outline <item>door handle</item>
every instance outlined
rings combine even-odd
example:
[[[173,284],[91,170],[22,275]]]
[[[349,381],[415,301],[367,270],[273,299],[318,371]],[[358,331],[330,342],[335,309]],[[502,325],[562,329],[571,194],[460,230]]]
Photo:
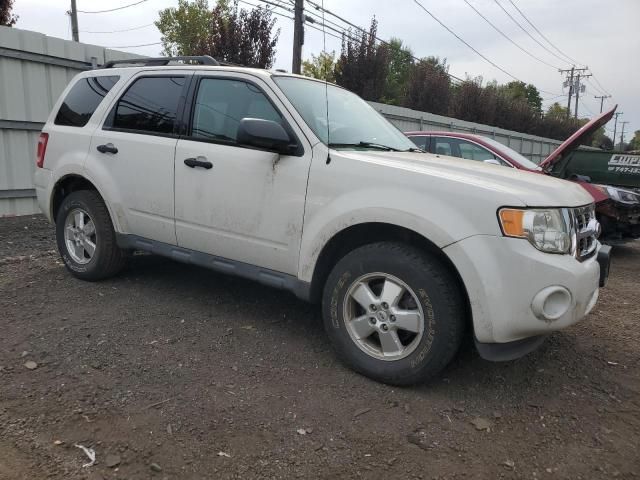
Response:
[[[109,153],[116,154],[118,153],[118,149],[111,143],[106,143],[108,144],[99,145],[97,146],[97,150],[101,153]]]
[[[205,157],[197,157],[205,160],[200,160],[196,158],[188,158],[184,160],[184,164],[191,168],[200,167],[208,170],[212,168],[213,164],[205,159]]]

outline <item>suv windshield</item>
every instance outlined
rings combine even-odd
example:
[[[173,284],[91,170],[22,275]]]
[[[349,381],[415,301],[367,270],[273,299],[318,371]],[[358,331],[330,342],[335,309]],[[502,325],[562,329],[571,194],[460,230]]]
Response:
[[[493,139],[488,137],[482,136],[483,141],[487,142],[489,144],[496,150],[499,152],[503,152],[513,159],[526,168],[533,170],[542,170],[539,166],[521,154],[513,149]]]
[[[339,87],[315,80],[284,76],[273,76],[274,80],[308,125],[322,142],[334,148],[401,151],[419,151],[407,137],[377,112],[367,103],[355,94]],[[329,127],[327,130],[327,104],[329,113]]]

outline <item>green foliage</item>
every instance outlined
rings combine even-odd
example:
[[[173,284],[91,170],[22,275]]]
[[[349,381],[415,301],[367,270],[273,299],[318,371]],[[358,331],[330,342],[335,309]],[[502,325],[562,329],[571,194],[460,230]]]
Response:
[[[599,148],[606,150],[610,150],[613,149],[613,142],[611,138],[606,135],[604,127],[600,127],[592,136],[591,146]]]
[[[12,27],[17,21],[19,17],[11,13],[12,12],[14,0],[0,0],[0,26],[5,26]]]
[[[400,105],[405,97],[410,74],[414,65],[413,54],[409,48],[403,46],[402,41],[396,38],[391,38],[387,47],[389,58],[389,68],[382,100],[385,103],[396,105]]]
[[[276,21],[269,9],[259,8],[250,10],[240,9],[236,0],[232,4],[227,0],[219,0],[214,10],[209,9],[208,0],[178,0],[178,7],[170,7],[159,12],[159,20],[155,22],[162,35],[163,55],[210,55],[218,60],[252,67],[271,68],[275,58],[275,48],[280,30],[273,31]]]
[[[640,130],[636,130],[634,133],[634,136],[630,141],[627,146],[627,150],[632,151],[640,151]]]
[[[202,55],[207,51],[207,42],[211,26],[211,12],[207,0],[178,0],[178,7],[167,8],[159,12],[159,19],[154,23],[162,35],[163,54],[168,56],[191,55]]]
[[[330,52],[332,53],[322,52],[317,56],[312,54],[310,60],[303,61],[302,66],[302,73],[303,75],[318,79],[325,80],[331,83],[336,83],[335,68],[336,68],[335,51]]]
[[[356,93],[366,100],[380,101],[384,93],[389,69],[389,49],[384,45],[377,45],[375,38],[377,31],[377,21],[373,19],[368,33],[362,32],[358,34],[350,30],[343,36],[341,53],[336,63],[335,76],[338,84]]]
[[[445,59],[441,61],[436,57],[428,57],[417,62],[410,67],[406,86],[402,100],[402,106],[437,114],[445,115],[448,113],[452,92],[450,78],[448,74],[448,66]]]
[[[512,81],[502,87],[506,95],[510,98],[517,101],[524,101],[528,104],[535,114],[542,115],[542,99],[539,92],[535,86],[531,84],[525,84],[524,82],[516,81]]]
[[[567,107],[561,106],[557,101],[548,107],[546,114],[546,118],[558,120],[563,120],[570,116],[570,113]]]

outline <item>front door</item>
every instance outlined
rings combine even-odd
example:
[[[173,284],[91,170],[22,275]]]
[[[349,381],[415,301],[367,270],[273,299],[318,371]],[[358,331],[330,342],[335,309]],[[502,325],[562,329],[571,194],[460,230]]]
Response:
[[[256,78],[239,74],[225,73],[223,78],[196,74],[189,132],[177,142],[175,162],[175,213],[178,246],[290,274],[295,274],[302,230],[307,180],[312,150],[304,143],[304,153],[299,156],[279,154],[264,150],[244,147],[236,143],[238,124],[242,118],[260,118],[279,122],[302,142],[304,137],[281,112],[286,111],[277,99],[270,100],[266,93],[269,87]]]

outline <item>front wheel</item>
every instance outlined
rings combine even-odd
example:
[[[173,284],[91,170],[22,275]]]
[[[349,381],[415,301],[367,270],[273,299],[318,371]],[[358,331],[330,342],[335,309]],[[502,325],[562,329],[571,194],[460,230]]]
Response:
[[[98,194],[93,191],[84,190],[71,193],[64,199],[57,215],[56,224],[56,238],[59,251],[67,269],[75,276],[82,279],[93,281],[107,278],[114,275],[120,271],[124,265],[126,256],[125,251],[119,248],[116,243],[115,232],[107,208]]]
[[[363,246],[349,253],[338,262],[330,274],[324,289],[323,302],[323,314],[325,329],[340,358],[353,369],[376,380],[395,385],[406,385],[424,381],[441,371],[451,360],[459,348],[464,333],[465,317],[464,299],[456,278],[440,258],[404,244],[389,242],[383,242]]]

